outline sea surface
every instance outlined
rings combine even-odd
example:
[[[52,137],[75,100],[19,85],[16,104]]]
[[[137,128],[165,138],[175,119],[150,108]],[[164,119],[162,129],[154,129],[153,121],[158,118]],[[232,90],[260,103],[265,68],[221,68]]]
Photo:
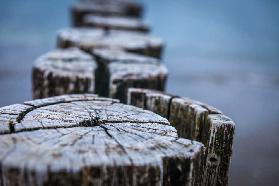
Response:
[[[245,185],[278,185],[279,181],[279,63],[279,0],[258,0],[210,1],[178,0],[174,1],[166,0],[143,0],[146,6],[145,18],[152,26],[152,34],[164,38],[166,45],[163,62],[167,65],[170,74],[168,83],[167,92],[203,101],[220,109],[234,120],[236,124],[236,131],[233,155],[230,172],[230,185],[234,186]],[[23,102],[31,99],[31,72],[32,64],[38,56],[54,48],[56,43],[56,34],[59,29],[70,26],[69,5],[74,1],[66,0],[49,0],[45,1],[35,0],[0,0],[0,106]]]

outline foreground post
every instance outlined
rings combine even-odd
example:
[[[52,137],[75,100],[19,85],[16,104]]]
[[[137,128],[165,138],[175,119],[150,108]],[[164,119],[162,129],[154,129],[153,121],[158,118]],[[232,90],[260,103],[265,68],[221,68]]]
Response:
[[[201,162],[203,158],[203,144],[178,137],[176,131],[167,120],[151,112],[131,106],[121,104],[116,100],[98,97],[94,95],[68,95],[32,101],[0,108],[0,185],[6,186],[17,185],[41,186],[54,185],[68,186],[83,185],[113,185],[117,186],[128,185],[159,185],[202,185],[201,175],[202,169]]]
[[[232,152],[232,148],[235,126],[234,122],[228,117],[222,114],[222,112],[215,108],[203,103],[187,98],[183,98],[154,91],[142,89],[129,89],[128,103],[142,108],[150,110],[166,118],[170,121],[171,125],[175,127],[180,137],[200,141],[206,146],[206,152],[205,167],[203,177],[205,185],[215,185],[222,186],[228,184],[228,173]]]

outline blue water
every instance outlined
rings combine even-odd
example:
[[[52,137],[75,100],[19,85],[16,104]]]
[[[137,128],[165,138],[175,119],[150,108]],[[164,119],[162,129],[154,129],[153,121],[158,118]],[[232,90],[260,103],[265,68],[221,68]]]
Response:
[[[164,38],[167,45],[165,52],[164,62],[168,67],[170,74],[168,85],[168,92],[190,97],[203,101],[215,106],[234,119],[237,125],[232,164],[230,172],[230,185],[275,185],[279,183],[278,175],[279,171],[279,86],[279,1],[273,0],[253,0],[215,1],[199,2],[192,0],[178,0],[174,1],[166,0],[143,0],[147,6],[146,19],[152,24],[153,34]],[[57,30],[70,24],[68,6],[73,1],[61,0],[49,0],[45,1],[31,0],[0,0],[0,106],[16,103],[31,99],[31,84],[30,76],[32,64],[35,58],[54,47]]]

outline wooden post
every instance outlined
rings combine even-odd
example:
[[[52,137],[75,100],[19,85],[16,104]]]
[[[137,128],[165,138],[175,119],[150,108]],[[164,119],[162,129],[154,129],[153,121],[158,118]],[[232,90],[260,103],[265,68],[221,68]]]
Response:
[[[142,89],[138,89],[130,88],[128,95],[128,103],[142,108],[150,110],[166,118],[170,121],[171,125],[175,127],[180,137],[186,138],[202,142],[206,148],[206,154],[204,174],[203,177],[204,181],[203,185],[216,185],[220,186],[228,184],[228,174],[231,156],[232,154],[232,148],[235,125],[233,121],[228,117],[222,114],[222,112],[215,108],[206,104],[187,98],[181,98],[177,96],[168,95],[161,92]]]
[[[71,11],[72,21],[73,26],[82,26],[84,23],[84,17],[87,15],[91,15],[112,16],[125,16],[138,18],[142,17],[143,12],[143,8],[142,4],[133,1],[113,0],[98,0],[100,1],[93,0],[95,1],[90,1],[80,2],[75,4],[71,7]]]
[[[127,51],[157,58],[161,58],[162,51],[164,46],[163,41],[159,38],[154,37],[146,34],[133,32],[115,31],[111,31],[107,32],[101,29],[83,28],[67,28],[69,29],[64,29],[59,32],[58,35],[57,45],[59,48],[78,47],[88,52],[92,52],[94,49],[101,48],[114,48],[123,49]]]
[[[94,93],[95,89],[95,78],[94,73],[96,66],[96,64],[92,57],[84,52],[76,48],[71,48],[67,49],[57,49],[50,52],[38,58],[33,67],[32,82],[33,80],[33,98],[42,98],[72,93]]]
[[[107,30],[116,30],[131,31],[147,33],[150,31],[149,25],[143,22],[139,19],[128,17],[123,17],[117,16],[109,17],[92,15],[88,15],[84,17],[84,24],[81,26],[88,27],[97,28]]]
[[[19,185],[38,186],[59,185],[64,186],[87,185],[113,185],[117,186],[128,185],[138,186],[149,185],[162,185],[166,186],[187,185],[202,185],[201,173],[204,156],[203,144],[178,137],[176,131],[167,120],[156,114],[136,107],[117,103],[119,101],[87,94],[88,95],[72,95],[55,97],[27,102],[0,108],[0,185],[6,186]]]
[[[125,104],[127,97],[126,97],[128,89],[129,88],[133,87],[138,88],[146,88],[164,91],[168,73],[166,67],[160,63],[157,59],[149,57],[126,52],[122,50],[116,49],[96,49],[93,53],[98,64],[98,67],[96,71],[96,90],[98,95],[107,96],[118,99]]]
[[[149,57],[134,54],[117,49],[101,49],[95,50],[94,54],[98,65],[93,60],[91,56],[77,49],[70,48],[72,49],[59,49],[48,53],[39,58],[36,62],[33,69],[33,94],[34,98],[42,98],[65,94],[78,93],[92,93],[96,92],[98,95],[120,99],[121,102],[125,103],[128,88],[135,87],[146,88],[158,90],[164,90],[168,73],[166,67],[158,62],[159,60]]]

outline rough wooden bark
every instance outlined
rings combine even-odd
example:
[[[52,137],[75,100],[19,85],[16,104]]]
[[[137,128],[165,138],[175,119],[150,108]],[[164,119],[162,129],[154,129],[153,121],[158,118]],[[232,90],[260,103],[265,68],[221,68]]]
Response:
[[[68,49],[57,49],[46,54],[38,58],[33,67],[33,73],[32,77],[33,85],[33,98],[42,98],[72,93],[94,93],[95,85],[95,80],[94,73],[96,66],[95,62],[91,56],[75,48]]]
[[[117,31],[111,31],[107,32],[101,29],[83,28],[69,28],[61,30],[58,34],[58,39],[57,44],[59,48],[78,47],[88,52],[92,52],[94,49],[101,48],[120,48],[130,52],[141,54],[157,58],[160,58],[162,53],[163,47],[163,41],[159,38],[154,37],[146,34],[133,32]]]
[[[117,16],[109,17],[92,15],[88,15],[84,17],[84,22],[83,26],[88,27],[103,29],[108,30],[115,30],[132,31],[139,32],[148,33],[150,30],[149,26],[145,23],[143,22],[139,19],[127,17],[123,17]]]
[[[94,0],[96,1],[89,1],[81,2],[74,4],[71,8],[72,24],[75,26],[82,26],[84,23],[84,17],[87,15],[92,15],[111,16],[125,16],[138,18],[142,17],[143,12],[143,8],[142,4],[133,1],[113,0],[102,0],[98,1]]]
[[[180,137],[196,140],[202,142],[206,148],[206,153],[204,177],[204,185],[228,185],[228,173],[232,152],[232,148],[235,125],[233,121],[222,113],[222,112],[215,108],[206,104],[187,98],[182,98],[175,96],[165,94],[161,92],[142,89],[133,89],[129,89],[128,98],[128,104],[135,105],[135,106],[150,110],[168,119],[172,125],[176,128]]]
[[[32,101],[0,108],[0,185],[6,186],[15,185],[41,186],[54,185],[72,186],[77,185],[151,185],[202,185],[201,173],[202,169],[201,162],[204,157],[203,147],[201,143],[192,141],[177,137],[176,131],[167,120],[151,112],[135,107],[121,104],[116,100],[98,97],[94,95],[68,95]]]
[[[98,68],[96,71],[96,88],[98,94],[104,96],[108,96],[114,98],[120,99],[121,102],[125,103],[127,99],[127,94],[128,88],[134,87],[137,88],[146,88],[164,91],[168,73],[166,68],[164,65],[160,64],[158,60],[153,58],[126,52],[122,50],[116,49],[99,49],[92,52],[98,64]]]

